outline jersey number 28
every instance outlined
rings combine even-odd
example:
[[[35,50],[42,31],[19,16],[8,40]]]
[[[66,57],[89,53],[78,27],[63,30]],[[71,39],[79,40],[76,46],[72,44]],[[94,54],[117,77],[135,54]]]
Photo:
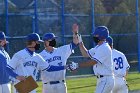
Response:
[[[123,61],[122,57],[117,57],[119,58],[114,58],[113,60],[115,63],[115,70],[122,69],[123,67]]]

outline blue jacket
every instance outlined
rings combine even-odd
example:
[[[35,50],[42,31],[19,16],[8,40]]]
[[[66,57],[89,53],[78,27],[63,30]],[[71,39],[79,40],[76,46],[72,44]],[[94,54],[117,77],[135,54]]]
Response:
[[[8,54],[4,49],[5,48],[0,47],[0,84],[5,84],[9,82],[10,81],[9,76],[9,75],[6,70],[7,63],[10,59],[10,58]]]

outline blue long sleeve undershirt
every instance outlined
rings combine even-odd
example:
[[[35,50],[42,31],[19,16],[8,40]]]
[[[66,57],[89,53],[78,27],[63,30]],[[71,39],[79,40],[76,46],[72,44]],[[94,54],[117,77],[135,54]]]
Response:
[[[18,76],[12,69],[13,68],[6,67],[6,70],[9,75],[15,78]]]
[[[50,66],[50,68],[48,70],[47,68],[46,71],[50,72],[63,70],[66,68],[63,66]],[[8,67],[6,67],[6,71],[7,71],[9,75],[15,78],[19,75],[15,73],[12,68]],[[45,69],[44,68],[43,72],[45,70]]]
[[[51,65],[49,69],[47,69],[48,72],[57,71],[64,70],[65,69],[64,66],[55,66]]]

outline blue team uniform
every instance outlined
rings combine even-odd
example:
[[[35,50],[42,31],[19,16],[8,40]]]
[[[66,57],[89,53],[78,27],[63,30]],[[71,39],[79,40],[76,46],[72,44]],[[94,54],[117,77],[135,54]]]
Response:
[[[10,58],[8,54],[4,49],[5,48],[0,47],[0,84],[5,84],[9,82],[10,81],[8,73],[6,71],[7,62],[11,59]]]

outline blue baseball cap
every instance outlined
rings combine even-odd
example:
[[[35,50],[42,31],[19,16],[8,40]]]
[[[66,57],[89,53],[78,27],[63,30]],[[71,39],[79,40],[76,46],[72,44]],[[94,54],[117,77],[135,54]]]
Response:
[[[0,34],[0,40],[2,40],[6,39],[5,33],[1,31]],[[9,43],[7,40],[6,43]]]
[[[41,40],[39,35],[36,33],[32,33],[28,35],[27,34],[27,38],[26,36],[27,41],[36,41],[43,42],[43,40]]]
[[[56,36],[52,33],[46,33],[43,37],[43,41],[49,40],[50,39],[54,39],[58,37]]]
[[[99,26],[97,27],[96,27],[95,31],[91,34],[94,36],[99,36],[97,37],[101,40],[106,39],[109,35],[109,31],[107,27],[105,26]]]
[[[0,32],[0,40],[2,40],[6,39],[5,33],[4,32]]]

